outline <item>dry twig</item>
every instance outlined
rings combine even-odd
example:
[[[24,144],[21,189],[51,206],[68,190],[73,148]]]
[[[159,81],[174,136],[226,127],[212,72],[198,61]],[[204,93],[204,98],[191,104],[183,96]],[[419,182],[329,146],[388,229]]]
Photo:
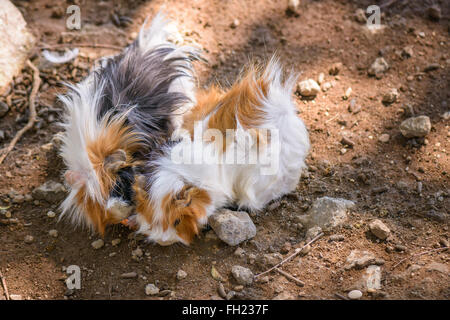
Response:
[[[300,286],[302,287],[306,284],[304,282],[296,278],[290,274],[284,271],[277,268],[275,268],[275,270],[290,280],[294,281],[295,282]]]
[[[446,250],[450,248],[449,246],[445,247],[437,248],[425,251],[420,253],[414,254],[401,260],[393,266],[391,270],[392,270],[405,261],[414,257],[415,257],[427,254],[433,252],[444,250]]]
[[[1,281],[5,296],[7,300],[10,300],[10,298],[5,278],[4,278],[2,273],[0,270],[0,277]]]
[[[282,261],[276,265],[265,271],[259,274],[255,275],[255,278],[257,278],[272,271],[273,270],[277,269],[279,267],[299,254],[302,250],[302,249],[316,241],[322,236],[323,236],[324,233],[321,233],[307,243],[301,248],[296,249],[294,253],[286,258]]]
[[[8,155],[8,153],[12,151],[16,144],[25,132],[32,128],[36,120],[36,116],[35,99],[41,83],[40,74],[38,68],[29,60],[27,60],[27,64],[33,71],[33,85],[32,90],[30,94],[29,101],[29,119],[27,124],[21,130],[17,132],[15,136],[12,140],[7,148],[3,151],[3,155],[0,158],[0,165]]]

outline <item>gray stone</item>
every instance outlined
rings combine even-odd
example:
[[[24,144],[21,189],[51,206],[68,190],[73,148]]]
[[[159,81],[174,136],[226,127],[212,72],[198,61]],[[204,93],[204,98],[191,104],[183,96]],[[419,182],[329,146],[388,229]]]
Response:
[[[35,40],[31,33],[27,28],[26,23],[22,16],[21,12],[8,0],[2,0],[0,7],[0,95],[4,93],[7,86],[12,81],[13,77],[20,73],[34,44]]]
[[[231,246],[235,246],[246,240],[253,238],[256,234],[256,228],[249,216],[246,212],[240,212],[232,211],[227,209],[223,209],[218,211],[209,217],[209,223],[212,228],[220,239],[226,243]]]
[[[320,91],[320,87],[316,81],[312,79],[308,79],[298,83],[297,89],[300,94],[305,97],[309,97],[316,96]]]
[[[251,270],[247,268],[238,265],[234,265],[236,266],[233,266],[231,271],[233,276],[239,284],[244,285],[251,285],[253,282],[253,278],[254,276]]]
[[[383,222],[378,219],[376,219],[369,224],[369,228],[372,233],[378,238],[382,240],[385,240],[390,234],[390,230]]]
[[[53,202],[57,202],[63,200],[66,194],[66,190],[64,186],[60,183],[53,181],[47,181],[42,185],[36,188],[32,191],[32,195],[35,200],[45,200],[52,203]]]
[[[369,69],[368,72],[369,75],[374,76],[380,75],[384,73],[389,69],[389,65],[384,58],[380,57],[376,59]]]
[[[355,249],[351,251],[351,252],[347,258],[346,263],[344,267],[347,271],[353,268],[360,269],[361,269],[376,262],[376,259],[372,252],[367,251],[363,251]]]
[[[407,119],[402,122],[399,128],[403,136],[407,138],[418,137],[423,137],[427,135],[431,129],[431,122],[429,116],[419,116],[417,117],[412,117]]]
[[[92,247],[97,250],[98,249],[102,248],[104,245],[104,241],[102,239],[98,239],[98,240],[93,241],[91,244]]]
[[[338,198],[323,197],[315,200],[311,207],[308,211],[306,215],[300,216],[298,218],[300,223],[301,223],[308,229],[315,227],[320,227],[323,231],[329,230],[343,224],[347,219],[347,211],[355,206],[355,202],[346,199]]]

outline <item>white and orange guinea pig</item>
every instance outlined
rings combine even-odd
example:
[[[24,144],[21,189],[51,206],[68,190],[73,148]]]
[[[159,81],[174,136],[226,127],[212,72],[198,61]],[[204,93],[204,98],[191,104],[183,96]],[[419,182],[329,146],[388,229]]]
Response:
[[[292,95],[292,90],[296,80],[296,76],[284,74],[277,59],[273,58],[266,66],[250,66],[240,79],[228,90],[224,91],[215,87],[196,93],[196,104],[183,118],[183,124],[176,137],[158,148],[152,150],[141,173],[137,175],[133,188],[135,207],[135,212],[130,218],[139,233],[144,234],[148,240],[167,245],[177,242],[189,244],[207,221],[208,217],[220,208],[231,204],[247,210],[261,210],[270,201],[295,190],[302,172],[309,147],[308,133],[303,122],[299,117]]]
[[[299,116],[291,93],[297,78],[291,74],[285,75],[275,57],[265,66],[251,65],[237,82],[226,91],[215,87],[196,92],[192,83],[191,61],[196,55],[188,48],[177,48],[166,40],[163,20],[157,17],[149,30],[141,32],[138,40],[117,57],[106,60],[106,64],[73,89],[63,100],[67,108],[64,125],[66,129],[61,153],[68,167],[65,177],[72,190],[62,205],[64,215],[70,216],[75,224],[85,223],[103,235],[107,224],[115,224],[127,219],[130,225],[150,241],[163,245],[179,242],[189,244],[207,222],[208,217],[221,207],[233,205],[249,210],[261,210],[270,201],[295,190],[303,169],[309,148],[308,132]]]
[[[100,233],[104,233],[106,225],[118,223],[132,213],[134,197],[132,186],[140,165],[150,151],[165,141],[181,127],[183,114],[195,105],[192,61],[198,58],[197,50],[191,47],[175,45],[168,41],[170,34],[170,23],[159,13],[153,20],[149,28],[144,24],[137,39],[120,54],[116,56],[102,59],[101,63],[80,83],[69,87],[68,94],[59,97],[66,108],[62,123],[63,129],[61,155],[67,167],[64,175],[70,191],[62,206],[62,217],[68,217],[76,225],[86,225]]]

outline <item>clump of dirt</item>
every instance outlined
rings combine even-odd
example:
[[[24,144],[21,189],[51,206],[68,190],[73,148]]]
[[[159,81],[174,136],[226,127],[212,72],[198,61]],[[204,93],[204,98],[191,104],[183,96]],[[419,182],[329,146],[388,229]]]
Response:
[[[363,291],[363,299],[449,299],[449,254],[442,247],[448,245],[450,131],[448,117],[449,105],[449,2],[435,1],[439,12],[430,12],[431,3],[424,1],[384,1],[380,3],[382,30],[372,31],[354,15],[358,9],[366,9],[372,1],[302,1],[296,15],[286,12],[287,3],[259,1],[143,1],[71,1],[82,8],[82,30],[66,30],[65,11],[70,1],[30,1],[15,2],[42,46],[59,48],[63,45],[82,43],[124,47],[133,40],[145,18],[153,15],[164,5],[169,17],[176,21],[184,42],[200,46],[208,62],[197,65],[200,86],[218,83],[225,86],[234,81],[245,63],[268,59],[275,51],[286,66],[300,73],[299,80],[323,78],[322,89],[314,99],[304,99],[297,93],[299,111],[309,130],[312,148],[308,161],[309,169],[295,192],[251,217],[257,227],[257,237],[236,247],[227,246],[215,237],[212,231],[206,231],[189,247],[178,245],[163,247],[147,243],[120,225],[110,228],[104,239],[104,246],[96,250],[90,245],[98,237],[57,220],[49,211],[59,214],[58,203],[32,200],[31,190],[49,180],[61,181],[63,164],[55,149],[48,144],[60,128],[56,125],[62,109],[55,96],[65,91],[60,81],[77,82],[87,75],[95,58],[118,52],[110,48],[82,47],[79,57],[73,62],[56,67],[40,66],[42,81],[37,108],[39,119],[33,131],[26,134],[0,167],[0,241],[0,268],[8,284],[9,292],[30,299],[218,299],[219,282],[210,274],[212,268],[222,275],[224,290],[240,292],[235,298],[333,299],[346,296],[351,289]],[[250,286],[240,287],[231,274],[232,265],[241,265],[257,273],[266,270],[273,261],[279,261],[306,243],[306,231],[298,221],[316,199],[323,196],[348,199],[357,203],[346,223],[328,232],[312,245],[308,251],[285,264],[281,269],[304,282],[303,288],[280,273],[272,272]],[[0,121],[0,146],[4,147],[27,120],[27,96],[31,89],[31,71],[26,69],[16,78],[8,96],[0,97],[12,109]],[[347,258],[353,250],[369,251],[381,269],[381,288],[374,290],[363,287],[368,267],[346,269]],[[425,115],[431,119],[431,132],[423,138],[406,139],[400,132],[399,125],[407,117]],[[67,276],[65,269],[71,265],[81,266],[81,290],[67,290],[64,280]],[[369,232],[369,223],[378,218],[391,230],[388,238],[382,241]],[[390,65],[385,73],[373,77],[368,75],[368,69],[379,56]],[[392,89],[397,89],[398,95],[393,103],[383,105],[382,98]],[[160,289],[156,295],[146,295],[145,288],[149,283]],[[57,238],[48,234],[53,228],[58,231]],[[39,59],[40,53],[37,49],[33,58]],[[431,250],[426,255],[412,255]]]

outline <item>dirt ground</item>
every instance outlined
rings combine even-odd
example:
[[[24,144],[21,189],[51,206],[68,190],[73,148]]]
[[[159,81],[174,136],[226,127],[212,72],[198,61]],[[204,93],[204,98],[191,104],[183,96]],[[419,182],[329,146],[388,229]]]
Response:
[[[162,7],[177,24],[185,42],[200,45],[208,62],[197,63],[199,86],[217,82],[225,86],[234,81],[243,65],[251,60],[264,60],[276,51],[285,65],[301,73],[299,80],[318,77],[321,72],[335,85],[312,100],[303,100],[297,95],[296,101],[310,133],[312,149],[308,158],[309,172],[299,183],[296,192],[252,217],[257,227],[257,237],[238,246],[246,252],[242,257],[235,255],[236,247],[230,247],[213,236],[213,231],[206,231],[190,246],[177,245],[162,247],[142,241],[121,225],[108,229],[103,249],[94,250],[90,243],[99,237],[47,216],[49,210],[59,213],[58,204],[30,199],[31,190],[49,180],[62,181],[63,164],[56,151],[47,145],[60,129],[57,124],[61,108],[54,95],[65,92],[60,81],[77,82],[84,78],[96,57],[117,53],[114,49],[83,48],[75,61],[56,68],[40,65],[42,82],[37,109],[39,120],[33,131],[26,134],[0,167],[0,195],[1,217],[9,215],[17,222],[0,224],[0,267],[11,294],[21,295],[23,299],[217,299],[219,282],[211,276],[212,265],[225,278],[224,287],[228,292],[237,285],[230,272],[233,265],[242,265],[257,273],[269,268],[259,259],[264,253],[280,253],[284,258],[305,243],[305,230],[298,227],[296,217],[304,213],[315,199],[324,196],[345,198],[357,202],[347,223],[320,238],[306,255],[286,263],[282,268],[305,283],[302,288],[276,272],[269,273],[267,283],[257,282],[243,289],[239,297],[245,299],[271,299],[280,294],[285,298],[302,299],[337,299],[358,286],[366,270],[346,270],[343,265],[353,249],[369,250],[381,261],[382,289],[372,292],[363,291],[363,299],[450,299],[449,251],[438,250],[397,263],[414,254],[449,245],[450,178],[450,122],[442,116],[449,110],[450,94],[449,1],[363,1],[302,0],[298,15],[286,12],[287,2],[275,0],[86,1],[13,0],[42,46],[66,43],[105,44],[123,47],[132,41],[147,15],[152,16]],[[31,89],[31,71],[27,69],[15,79],[12,98],[0,97],[1,101],[10,104],[11,110],[0,122],[5,138],[0,137],[0,147],[5,147],[16,132],[26,123],[28,115],[26,98]],[[432,131],[423,139],[406,139],[399,133],[399,123],[413,114],[430,116]],[[381,6],[383,30],[373,33],[353,17],[357,8],[366,8],[374,2]],[[81,5],[82,31],[65,30],[65,8],[72,3]],[[81,266],[82,289],[67,292],[64,269],[71,264]],[[391,236],[385,241],[377,240],[369,231],[368,224],[377,217],[391,229]],[[383,56],[391,67],[380,79],[368,76],[367,69],[378,56]],[[385,106],[381,99],[390,88],[397,88],[400,96],[395,103]],[[427,8],[434,4],[440,7],[442,18],[437,22],[429,18]],[[146,296],[144,287],[153,282],[163,292],[157,297]],[[343,64],[338,76],[329,75],[329,67],[338,61]],[[412,46],[413,56],[405,59],[401,53],[406,46]],[[135,260],[131,252],[138,247],[143,250],[143,256]],[[179,268],[188,274],[182,281],[175,278]],[[352,141],[352,147],[342,145],[343,134]],[[385,144],[378,139],[381,134],[389,134],[390,140]],[[122,279],[121,274],[136,272],[136,278]],[[342,97],[349,86],[353,92],[347,101]],[[330,241],[331,235],[343,235],[343,241]],[[425,72],[426,66],[438,63],[439,68]],[[47,232],[52,229],[58,230],[58,238],[51,237]],[[28,234],[34,237],[32,244],[23,241]],[[130,17],[122,23],[115,22],[119,16]],[[120,245],[112,246],[112,239],[121,239]],[[39,60],[40,50],[36,49],[34,58]]]

